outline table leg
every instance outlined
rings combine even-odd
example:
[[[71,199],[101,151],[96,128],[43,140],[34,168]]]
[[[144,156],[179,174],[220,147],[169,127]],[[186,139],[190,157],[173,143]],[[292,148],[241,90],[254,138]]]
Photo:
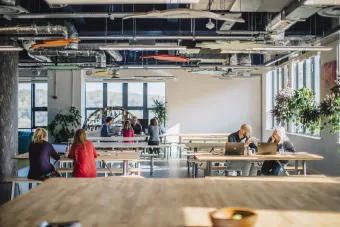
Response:
[[[295,163],[295,174],[298,175],[298,160],[296,160]]]
[[[189,156],[187,156],[187,171],[189,175],[190,173],[190,169]]]
[[[302,160],[303,173],[305,177],[307,175],[307,171],[306,162],[305,160]]]
[[[15,188],[16,182],[14,181],[12,181],[11,195],[11,200],[15,199],[14,198],[15,192]]]
[[[206,166],[206,168],[204,172],[204,176],[211,176],[212,162],[213,161],[207,161]]]
[[[191,178],[195,178],[195,173],[196,175],[195,170],[196,170],[195,167],[195,162],[192,162],[192,174]]]
[[[181,158],[182,157],[182,153],[180,145],[178,148],[179,150],[179,158]],[[179,144],[182,144],[182,138],[183,137],[179,136]]]
[[[170,144],[170,158],[172,155],[172,144]]]
[[[168,151],[169,153],[168,147],[163,148],[165,149],[167,160],[169,160],[169,155]]]
[[[138,174],[138,176],[142,176],[141,175],[140,162],[137,162]]]
[[[153,163],[154,165],[153,160],[153,156],[151,156],[150,159],[151,159],[150,164],[150,176],[154,175],[153,174]]]
[[[128,161],[127,160],[123,160],[123,175],[126,176],[128,175]]]

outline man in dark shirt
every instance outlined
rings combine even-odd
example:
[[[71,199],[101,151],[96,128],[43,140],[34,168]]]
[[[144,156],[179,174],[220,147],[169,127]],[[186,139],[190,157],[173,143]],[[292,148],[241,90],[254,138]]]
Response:
[[[100,137],[110,137],[114,135],[115,134],[111,133],[112,121],[113,121],[112,117],[107,117],[105,120],[106,123],[102,126],[100,135],[102,136]]]
[[[141,133],[142,131],[143,133],[143,128],[141,124],[139,123],[138,118],[134,116],[132,119],[132,122],[131,126],[134,131],[134,134],[140,135]]]
[[[228,136],[228,142],[235,143],[244,143],[245,148],[248,148],[250,152],[249,151],[250,155],[253,153],[257,152],[257,147],[250,137],[251,131],[252,131],[250,125],[246,124],[243,124],[240,128],[240,130]],[[253,163],[246,161],[232,161],[229,166],[228,168],[231,169],[237,170],[237,171],[241,170],[242,172],[242,176],[256,176],[257,174],[257,169],[254,165]]]

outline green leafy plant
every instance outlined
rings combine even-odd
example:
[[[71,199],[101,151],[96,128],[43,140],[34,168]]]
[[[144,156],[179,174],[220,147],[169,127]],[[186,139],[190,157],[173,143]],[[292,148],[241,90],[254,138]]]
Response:
[[[153,103],[154,102],[152,111],[158,119],[159,123],[164,125],[165,126],[168,118],[167,113],[167,109],[166,102],[164,102],[161,100],[159,100],[153,99]]]
[[[324,124],[324,126],[328,124],[332,126],[332,129],[328,132],[333,133],[335,133],[340,131],[340,96],[339,87],[337,84],[337,86],[331,89],[331,93],[321,102],[320,107],[321,114],[327,119]]]
[[[81,117],[80,113],[75,107],[71,107],[68,112],[69,113],[63,114],[61,110],[49,124],[46,129],[47,129],[54,139],[54,143],[56,143],[67,142],[69,138],[73,138],[76,129],[80,126]]]
[[[290,103],[292,99],[293,95],[293,91],[288,87],[285,88],[279,91],[280,92],[276,95],[275,100],[276,105],[275,105],[273,110],[271,112],[273,117],[274,116],[280,124],[287,124],[294,114],[291,110],[290,112]]]

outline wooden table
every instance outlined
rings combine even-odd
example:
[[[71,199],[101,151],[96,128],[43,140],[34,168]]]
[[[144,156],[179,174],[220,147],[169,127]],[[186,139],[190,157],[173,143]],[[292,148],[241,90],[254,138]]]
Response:
[[[238,156],[224,155],[195,155],[195,159],[202,162],[202,161],[207,163],[207,166],[205,170],[205,176],[211,176],[212,162],[239,161],[262,162],[268,160],[282,160],[295,161],[295,169],[297,174],[298,166],[298,161],[302,161],[303,172],[305,176],[307,174],[306,169],[307,171],[306,161],[317,160],[321,160],[325,158],[323,157],[318,155],[301,152],[302,153],[288,154],[266,155],[242,155]],[[193,168],[193,172],[195,171],[195,168]],[[193,173],[193,176],[197,174]]]
[[[26,227],[39,226],[43,221],[54,222],[61,222],[79,220],[84,227],[97,226],[118,226],[161,227],[165,226],[184,227],[208,227],[212,225],[207,213],[217,208],[234,206],[254,209],[259,215],[255,227],[305,227],[310,226],[315,227],[324,226],[335,227],[340,226],[340,182],[302,182],[246,181],[229,179],[225,180],[201,179],[141,179],[109,177],[108,178],[86,179],[54,179],[46,181],[39,186],[7,203],[0,207],[0,226],[9,227]]]
[[[117,136],[107,137],[87,137],[87,140],[95,142],[96,141],[113,142],[133,141],[137,141],[135,142],[142,141],[146,141],[148,137],[147,135],[143,135],[145,136],[128,137]],[[73,142],[73,138],[71,138],[67,141],[72,142]]]
[[[108,168],[109,169],[108,164],[107,166],[106,162],[122,162],[123,164],[123,174],[125,177],[128,173],[128,163],[130,162],[134,162],[138,163],[138,167],[140,170],[140,158],[139,160],[140,153],[132,153],[128,155],[126,153],[125,156],[122,152],[122,155],[99,155],[96,159],[96,161],[100,161],[104,163],[107,169]],[[12,159],[22,160],[26,160],[29,159],[28,154],[29,153],[25,153],[16,156]],[[60,163],[59,167],[61,167],[63,163],[69,162],[73,162],[73,160],[68,158],[64,156],[61,156],[59,161]]]

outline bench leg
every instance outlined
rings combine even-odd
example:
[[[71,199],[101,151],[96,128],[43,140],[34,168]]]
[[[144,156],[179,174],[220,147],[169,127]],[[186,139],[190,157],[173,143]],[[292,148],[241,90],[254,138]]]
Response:
[[[187,156],[187,171],[190,176],[190,169],[189,156]]]
[[[151,158],[150,163],[150,176],[154,175],[153,174],[153,165],[154,165],[153,161],[153,157],[151,155],[150,160]]]
[[[16,182],[14,181],[12,181],[11,195],[11,200],[15,199],[14,198],[15,192],[15,188]]]
[[[307,174],[307,171],[306,162],[304,159],[302,162],[303,172],[304,176],[308,175]]]
[[[298,160],[296,160],[295,163],[295,174],[298,175]]]
[[[141,176],[141,173],[140,162],[137,163],[138,173],[137,172],[138,176]]]

